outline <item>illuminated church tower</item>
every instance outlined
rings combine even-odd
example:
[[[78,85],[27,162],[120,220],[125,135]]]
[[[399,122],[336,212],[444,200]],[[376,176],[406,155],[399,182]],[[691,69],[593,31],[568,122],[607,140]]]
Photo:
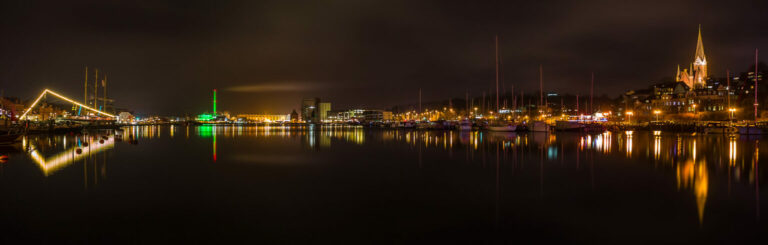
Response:
[[[699,28],[698,37],[693,69],[694,81],[697,85],[701,86],[705,86],[706,79],[708,75],[707,72],[707,64],[706,57],[704,51],[700,26]]]
[[[687,85],[692,89],[698,88],[702,88],[706,86],[706,78],[708,77],[707,68],[707,64],[706,57],[704,51],[703,44],[700,27],[699,26],[697,45],[695,53],[694,61],[690,70],[684,69],[681,73],[679,66],[677,71],[676,80],[679,82],[683,82]]]

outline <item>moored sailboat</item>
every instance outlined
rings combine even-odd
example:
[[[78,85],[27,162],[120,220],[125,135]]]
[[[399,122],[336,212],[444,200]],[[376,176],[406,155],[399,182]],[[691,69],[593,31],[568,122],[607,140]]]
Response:
[[[549,132],[551,129],[550,125],[543,121],[534,121],[531,125],[531,131],[536,132]]]
[[[746,135],[760,135],[765,134],[766,130],[764,129],[766,129],[765,125],[751,124],[746,124],[748,125],[737,126],[736,129],[737,129],[739,134]]]
[[[563,120],[557,120],[555,124],[555,130],[560,131],[579,131],[583,129],[584,125],[580,123],[575,121]]]
[[[517,130],[517,125],[514,124],[510,122],[509,124],[503,125],[499,124],[486,126],[489,131],[504,132],[513,132]]]
[[[462,131],[471,131],[472,129],[472,122],[466,119],[459,121],[459,129]]]

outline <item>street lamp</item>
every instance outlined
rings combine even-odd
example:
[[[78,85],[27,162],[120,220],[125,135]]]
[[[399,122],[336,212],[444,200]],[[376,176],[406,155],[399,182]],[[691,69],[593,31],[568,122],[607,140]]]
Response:
[[[729,108],[728,110],[730,113],[730,118],[728,119],[733,120],[734,114],[734,112],[737,110],[734,108]]]
[[[656,116],[656,121],[659,121],[659,114],[662,112],[659,110],[654,110],[653,112]]]
[[[696,111],[697,104],[693,104],[691,105],[694,112],[694,119],[697,120],[697,109]]]

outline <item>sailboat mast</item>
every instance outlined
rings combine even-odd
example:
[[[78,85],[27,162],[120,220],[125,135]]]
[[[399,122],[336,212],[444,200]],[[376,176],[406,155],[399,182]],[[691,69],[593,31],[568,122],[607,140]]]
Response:
[[[495,66],[496,88],[496,112],[500,111],[499,110],[499,63],[498,44],[498,35],[496,35],[495,38],[495,58],[496,62]]]
[[[94,99],[93,103],[93,107],[98,109],[98,103],[97,105],[98,95],[98,69],[95,69],[94,87],[94,95],[93,99]]]
[[[525,109],[524,97],[524,93],[522,89],[521,88],[520,95],[520,106],[524,108],[520,110],[522,114],[522,110]]]
[[[758,119],[758,98],[757,94],[758,90],[758,49],[756,49],[755,52],[755,69],[754,76],[755,80],[754,83],[754,87],[755,93],[754,91],[755,99],[754,103],[755,117],[755,123],[757,123]]]
[[[419,90],[419,104],[418,108],[419,110],[417,114],[418,115],[422,113],[422,91],[420,87]]]
[[[540,101],[539,106],[543,106],[543,68],[541,64],[540,66],[539,73],[540,91]]]
[[[514,83],[511,87],[510,99],[512,100],[511,111],[512,109],[512,113],[514,116],[515,109],[516,111],[517,103],[514,91]]]
[[[731,109],[730,98],[730,72],[727,68],[726,70],[727,85],[726,87],[727,105],[729,111]]]
[[[590,95],[589,110],[589,112],[590,114],[594,113],[593,106],[593,101],[594,83],[594,72],[592,72],[591,75]]]
[[[486,97],[486,93],[485,90],[482,94],[482,102],[481,109],[483,114],[485,113],[486,109],[486,102],[487,104]]]
[[[107,86],[106,88],[107,81],[107,77],[105,73],[104,78],[102,86],[103,84],[103,107],[101,109],[102,111],[106,111],[107,92]]]
[[[475,98],[472,98],[469,103],[470,103],[469,106],[468,110],[472,109],[475,108],[474,99]],[[468,115],[470,114],[469,110],[467,113]],[[467,90],[467,94],[469,93]]]
[[[504,95],[505,93],[506,85],[503,80],[503,77],[501,83],[501,85],[500,95],[500,102],[501,100],[500,108],[507,108],[507,99],[505,95]],[[497,110],[499,109],[498,107]]]
[[[579,94],[576,94],[576,115],[580,115],[579,112]]]
[[[561,114],[564,114],[564,99],[561,95]]]
[[[84,93],[84,104],[88,105],[88,82],[88,68],[86,65],[85,70],[85,76]]]

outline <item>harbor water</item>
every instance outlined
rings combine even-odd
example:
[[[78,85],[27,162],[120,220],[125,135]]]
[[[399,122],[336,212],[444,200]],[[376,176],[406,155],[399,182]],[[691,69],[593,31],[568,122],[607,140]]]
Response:
[[[517,243],[686,243],[737,243],[747,241],[767,241],[768,217],[766,189],[767,138],[644,131],[587,134],[575,133],[511,133],[364,129],[352,127],[294,128],[284,127],[186,126],[135,126],[116,131],[106,130],[79,134],[26,136],[18,145],[0,147],[0,153],[9,157],[0,164],[0,243],[163,243],[174,242],[215,243],[253,242],[272,243]]]

